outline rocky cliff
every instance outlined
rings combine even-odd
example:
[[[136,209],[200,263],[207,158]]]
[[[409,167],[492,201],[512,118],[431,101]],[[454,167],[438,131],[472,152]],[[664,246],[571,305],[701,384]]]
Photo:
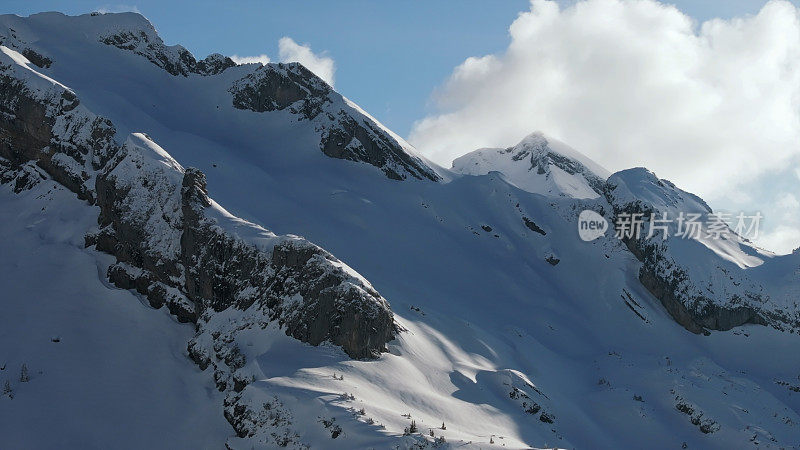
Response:
[[[425,160],[413,153],[413,149],[400,138],[392,134],[374,119],[336,92],[320,78],[298,63],[271,63],[262,66],[233,84],[229,90],[232,96],[234,107],[260,113],[287,110],[296,115],[298,120],[311,121],[320,133],[320,149],[325,155],[335,158],[367,163],[378,168],[388,177],[395,180],[414,179],[437,181],[442,179]]]
[[[162,68],[172,75],[185,77],[191,74],[206,75],[214,75],[236,65],[230,58],[219,54],[213,54],[199,61],[185,48],[179,45],[167,46],[158,35],[154,27],[148,21],[144,20],[126,29],[118,29],[102,33],[99,37],[99,42],[132,52],[147,59],[154,64]]]
[[[769,325],[782,330],[800,330],[800,312],[781,296],[771,295],[770,289],[748,268],[765,262],[758,257],[759,251],[728,227],[722,236],[711,237],[709,231],[714,217],[711,208],[700,198],[679,189],[669,181],[660,179],[647,169],[637,168],[616,173],[609,178],[605,193],[616,217],[637,215],[641,220],[638,236],[623,236],[624,244],[642,263],[638,276],[641,283],[658,299],[677,322],[693,333],[706,333],[710,330],[727,330],[745,324]],[[697,215],[699,227],[696,237],[680,237],[676,218]],[[651,214],[657,221],[665,217],[669,220],[667,231],[658,230],[650,237]],[[653,225],[665,226],[666,222]]]
[[[115,256],[116,260],[106,271],[110,281],[122,288],[137,291],[155,308],[166,306],[179,321],[197,323],[197,337],[189,345],[189,354],[204,369],[212,365],[218,389],[241,391],[251,379],[236,372],[245,362],[235,343],[237,333],[244,329],[258,329],[276,323],[286,334],[315,346],[327,342],[341,347],[351,358],[375,358],[397,331],[389,304],[365,279],[325,250],[297,236],[278,236],[261,227],[232,216],[208,196],[204,174],[197,169],[185,169],[145,134],[135,133],[120,145],[113,123],[88,111],[70,89],[33,71],[20,53],[4,47],[0,67],[0,181],[21,191],[48,180],[60,183],[98,210],[98,231],[86,233],[86,245]],[[213,319],[224,311],[227,317],[238,316],[236,326]]]

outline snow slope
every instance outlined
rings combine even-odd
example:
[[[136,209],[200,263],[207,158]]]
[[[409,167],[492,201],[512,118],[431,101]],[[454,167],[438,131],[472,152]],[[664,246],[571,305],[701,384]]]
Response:
[[[0,387],[8,380],[14,397],[0,396],[0,445],[4,448],[104,448],[112,447],[221,448],[231,430],[217,405],[223,396],[214,389],[213,382],[186,357],[186,342],[195,333],[192,326],[178,323],[164,310],[149,309],[134,294],[108,286],[103,276],[105,266],[114,261],[111,257],[83,249],[83,234],[96,223],[96,212],[63,187],[49,181],[21,194],[13,194],[8,186],[0,186],[0,233],[7,238],[0,240],[0,284],[3,288],[0,330]],[[28,367],[30,382],[19,382],[22,363]]]
[[[320,150],[320,124],[283,108],[260,112],[233,107],[230,86],[255,70],[253,66],[230,67],[215,75],[174,75],[136,52],[97,42],[97,30],[147,26],[133,14],[71,17],[50,13],[29,17],[1,16],[0,23],[15,30],[18,40],[53,62],[35,71],[70,88],[88,111],[113,121],[120,145],[131,133],[144,133],[183,167],[196,166],[207,174],[209,194],[233,215],[262,225],[279,234],[301,234],[341,258],[389,301],[402,331],[377,360],[353,360],[334,345],[307,346],[271,326],[263,329],[237,327],[249,318],[230,309],[210,319],[225,327],[247,361],[242,370],[256,380],[239,392],[212,393],[212,370],[199,374],[184,354],[192,331],[138,301],[128,292],[104,287],[104,272],[96,266],[107,257],[75,246],[78,230],[44,260],[21,254],[47,250],[50,244],[23,237],[28,246],[2,261],[8,281],[37,273],[34,268],[70,256],[81,278],[59,267],[50,287],[67,293],[65,300],[91,315],[99,307],[104,319],[78,323],[94,334],[106,336],[134,361],[143,357],[171,377],[125,379],[125,391],[145,389],[154,424],[155,447],[171,448],[167,439],[182,439],[182,420],[196,420],[198,446],[273,447],[289,436],[292,445],[331,448],[377,448],[434,445],[429,430],[453,447],[679,448],[684,441],[691,448],[791,447],[800,441],[797,335],[754,324],[701,337],[687,332],[638,281],[641,264],[621,242],[610,236],[588,243],[578,239],[576,217],[582,209],[595,209],[611,219],[613,207],[592,185],[590,173],[602,180],[607,175],[547,140],[548,175],[527,185],[525,179],[494,172],[508,160],[487,160],[486,173],[469,176],[430,166],[446,183],[409,176],[400,182],[369,164],[329,157]],[[81,410],[56,395],[81,383],[86,377],[64,378],[57,392],[36,385],[36,366],[45,367],[41,386],[52,367],[63,366],[44,349],[59,344],[34,339],[18,326],[1,342],[32,342],[24,355],[8,345],[9,368],[28,360],[34,375],[29,385],[15,386],[15,399],[0,398],[0,421],[0,447],[31,442],[18,431],[31,429],[43,402],[52,399],[52,421],[85,420],[99,430],[114,427],[116,416]],[[92,354],[98,339],[87,339],[64,353],[90,374],[103,369],[111,380],[129,372],[129,366],[103,365]],[[253,435],[238,437],[219,420],[222,409],[234,413],[237,405],[255,405],[251,415]],[[789,282],[796,280],[797,255],[790,255],[773,271],[767,262],[752,269]],[[28,193],[7,195],[0,210],[5,217],[16,214],[21,203],[32,212],[40,209]],[[8,322],[18,322],[32,314],[23,300],[32,289],[25,287],[12,297]],[[143,317],[139,328],[120,333],[103,328],[112,317]],[[75,323],[66,313],[50,309],[37,314],[37,322]],[[91,228],[92,207],[71,199],[76,208],[67,217],[84,217],[81,227]],[[89,428],[76,424],[77,430],[55,428],[52,439],[84,438]],[[38,220],[26,215],[8,234],[29,237],[37,231],[22,229]],[[588,168],[571,174],[556,164],[553,154],[565,155],[573,167]],[[113,446],[135,448],[142,441],[121,439]],[[535,134],[523,147],[545,149]],[[422,434],[402,435],[413,419]],[[129,408],[134,418],[141,405],[137,402]],[[704,261],[721,261],[712,251]],[[520,174],[531,174],[529,159]]]

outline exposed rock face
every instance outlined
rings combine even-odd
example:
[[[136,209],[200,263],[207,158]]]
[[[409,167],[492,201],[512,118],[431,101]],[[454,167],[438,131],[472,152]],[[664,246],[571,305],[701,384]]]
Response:
[[[180,45],[172,46],[166,46],[150,25],[147,29],[135,29],[119,31],[101,37],[100,41],[105,44],[129,51],[146,58],[151,62],[175,76],[188,76],[189,74],[214,75],[236,65],[230,58],[219,54],[213,54],[204,59],[199,61],[186,49]]]
[[[699,428],[702,433],[707,434],[713,433],[720,430],[720,425],[713,419],[709,417],[695,405],[685,399],[679,395],[675,395],[675,406],[678,411],[688,416],[689,416],[691,423]]]
[[[770,299],[763,286],[749,277],[747,272],[719,258],[708,259],[712,264],[702,267],[694,267],[699,263],[686,256],[693,253],[672,250],[679,245],[701,255],[711,253],[701,242],[672,236],[663,241],[659,233],[647,239],[650,216],[662,217],[665,212],[674,219],[680,213],[710,214],[712,210],[698,197],[680,190],[668,181],[659,179],[652,173],[643,169],[631,169],[614,175],[607,181],[606,196],[614,210],[614,216],[639,214],[642,221],[639,237],[625,237],[623,241],[631,252],[642,262],[638,279],[662,304],[677,322],[693,333],[708,333],[708,329],[724,331],[745,324],[769,325],[779,329],[796,329],[800,323],[797,311],[790,311]]]
[[[352,358],[374,357],[394,335],[395,328],[389,304],[361,277],[324,250],[299,237],[273,235],[262,228],[230,216],[207,197],[203,172],[192,169],[186,170],[144,134],[135,134],[122,147],[114,141],[115,130],[112,123],[87,111],[71,91],[49,81],[19,78],[10,65],[0,67],[0,157],[3,179],[21,189],[48,176],[100,208],[98,233],[87,236],[87,243],[116,256],[118,262],[109,268],[108,277],[122,288],[138,290],[155,308],[165,305],[182,321],[197,321],[229,308],[258,311],[250,315],[263,323],[279,321],[288,334],[316,346],[325,340],[341,346]],[[250,241],[239,234],[255,236]],[[41,86],[30,84],[41,81]]]
[[[639,274],[639,280],[662,304],[674,319],[688,330],[696,334],[707,333],[706,329],[725,331],[744,324],[754,324],[767,325],[767,321],[762,316],[759,308],[753,305],[764,303],[760,295],[745,291],[745,299],[734,293],[728,298],[717,298],[701,293],[685,270],[670,257],[667,249],[661,246],[650,244],[637,240],[627,239],[626,243],[635,255],[643,255],[642,264]]]
[[[212,204],[206,193],[204,174],[196,169],[183,169],[167,155],[147,155],[147,147],[161,150],[143,135],[138,135],[138,142],[131,138],[97,179],[98,205],[101,211],[99,221],[102,228],[96,239],[98,249],[114,254],[122,264],[142,269],[141,273],[131,274],[137,289],[148,295],[155,290],[159,302],[163,300],[180,319],[195,321],[203,313],[211,314],[233,308],[241,310],[256,309],[264,315],[264,324],[276,320],[286,327],[287,334],[314,345],[327,341],[340,345],[352,358],[374,357],[394,335],[393,318],[388,305],[373,288],[346,271],[338,260],[320,248],[300,238],[277,236],[252,224],[239,221],[240,232],[255,233],[270,243],[258,246],[225,230],[235,222],[210,208]],[[120,272],[128,267],[117,265],[110,270]],[[164,297],[171,289],[175,295]]]
[[[394,336],[392,317],[388,310],[388,306],[371,286],[353,280],[343,269],[332,269],[327,266],[328,261],[336,262],[331,255],[320,248],[299,240],[282,242],[273,249],[272,265],[275,275],[272,285],[285,298],[297,296],[310,299],[296,309],[282,312],[282,318],[291,336],[315,345],[327,340],[343,347],[351,356],[358,357],[376,356],[377,350],[384,350],[384,344]]]
[[[187,169],[182,185],[182,208],[184,219],[184,229],[181,239],[181,259],[186,268],[186,290],[191,299],[218,312],[232,305],[241,310],[255,308],[269,314],[270,320],[277,320],[286,327],[287,334],[313,345],[328,341],[341,346],[351,356],[357,358],[372,357],[385,348],[385,343],[393,338],[394,330],[393,318],[387,302],[368,284],[352,274],[331,254],[303,239],[295,237],[279,237],[268,234],[275,242],[270,254],[228,234],[215,221],[202,215],[210,203],[205,193],[205,175],[195,169]]]
[[[534,222],[532,220],[525,216],[522,217],[522,218],[525,225],[530,230],[540,234],[544,236],[548,233],[544,230],[540,227]]]
[[[239,404],[241,392],[253,379],[236,342],[240,332],[278,326],[288,335],[316,346],[326,341],[339,346],[352,358],[375,358],[397,331],[388,302],[363,278],[323,249],[297,236],[278,236],[256,225],[233,217],[208,197],[205,175],[197,169],[185,169],[145,134],[133,134],[123,146],[115,140],[116,130],[111,122],[88,111],[70,90],[41,76],[29,73],[28,67],[0,62],[0,182],[10,184],[19,192],[47,179],[57,181],[91,204],[99,206],[99,232],[86,234],[86,245],[114,255],[117,261],[107,269],[108,279],[121,288],[137,290],[155,308],[166,306],[179,321],[196,323],[197,333],[188,346],[190,356],[203,370],[212,365],[217,388],[231,391],[224,414],[239,434],[257,432],[272,417],[270,412],[255,412],[253,404]],[[276,443],[289,445],[296,437],[288,427],[284,436],[272,437]]]
[[[31,88],[13,76],[11,66],[0,64],[0,157],[5,159],[5,178],[18,178],[11,173],[19,171],[23,178],[14,182],[21,186],[35,179],[30,169],[32,163],[53,179],[76,193],[82,199],[94,203],[93,178],[96,170],[104,165],[116,148],[113,138],[115,130],[110,121],[92,114],[79,105],[79,101],[71,91],[62,88],[41,90]]]
[[[49,57],[44,56],[30,48],[26,48],[20,53],[24,56],[35,65],[41,68],[48,68],[52,65],[52,61]]]
[[[298,63],[262,65],[252,73],[235,82],[230,89],[234,107],[262,113],[286,109],[303,120],[313,121],[321,134],[320,149],[329,157],[367,163],[379,168],[391,179],[403,180],[409,177],[437,181],[441,179],[432,168],[420,158],[410,153],[400,140],[381,127],[375,120],[356,108],[313,73]]]
[[[556,167],[571,175],[579,174],[583,176],[592,188],[597,192],[602,192],[605,180],[595,174],[581,162],[556,152],[551,149],[547,138],[540,134],[535,134],[530,136],[522,143],[516,147],[506,149],[506,152],[513,152],[512,160],[529,160],[531,168],[536,170],[538,174],[548,175],[552,169],[550,167]]]
[[[681,325],[689,331],[696,334],[704,333],[705,331],[702,327],[689,312],[682,302],[680,297],[678,284],[686,280],[682,273],[677,274],[673,274],[668,278],[661,276],[651,268],[653,264],[646,264],[640,269],[639,280],[655,297],[659,299],[669,314]]]
[[[214,75],[222,72],[228,68],[235,66],[237,64],[230,58],[218,53],[208,55],[208,56],[202,60],[197,61],[195,66],[193,72],[202,75]]]
[[[295,425],[292,411],[283,404],[277,397],[265,398],[254,392],[231,393],[226,399],[224,412],[226,419],[232,424],[239,438],[248,438],[252,441],[266,444],[270,447],[306,450],[311,447],[302,441],[299,435],[294,429]]]
[[[278,63],[261,66],[252,73],[234,83],[230,89],[233,99],[233,106],[239,109],[244,109],[256,112],[267,112],[289,108],[291,112],[301,115],[304,119],[311,120],[321,113],[323,104],[328,101],[328,97],[333,91],[327,84],[299,63]]]
[[[40,68],[49,68],[52,64],[53,61],[48,57],[38,52],[20,40],[15,30],[9,27],[7,30],[0,30],[0,45],[3,45],[18,51],[32,63]]]
[[[528,380],[517,372],[509,370],[499,372],[504,379],[503,386],[504,390],[510,387],[508,394],[509,399],[519,405],[521,410],[534,417],[538,416],[539,421],[551,424],[555,422],[555,416],[550,410],[552,407],[552,403],[545,394]]]
[[[324,130],[321,145],[322,152],[331,157],[364,162],[380,168],[391,179],[402,180],[409,176],[420,179],[440,180],[439,176],[421,160],[409,154],[399,145],[395,139],[389,136],[375,124],[368,120],[358,121],[341,109],[336,115],[328,115],[328,119],[335,123]]]

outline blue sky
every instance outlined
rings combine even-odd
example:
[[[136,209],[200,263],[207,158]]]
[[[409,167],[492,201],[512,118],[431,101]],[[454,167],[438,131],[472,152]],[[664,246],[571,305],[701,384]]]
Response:
[[[530,9],[528,0],[479,0],[399,2],[358,0],[258,1],[207,1],[185,2],[138,0],[120,3],[110,3],[93,1],[5,0],[2,12],[23,15],[53,10],[75,15],[100,9],[115,10],[137,10],[150,19],[168,44],[180,43],[200,58],[212,52],[243,55],[265,54],[277,61],[279,39],[287,35],[301,44],[308,44],[316,52],[324,52],[336,61],[336,88],[402,136],[408,136],[412,123],[430,112],[429,99],[434,89],[467,57],[502,52],[509,43],[508,28],[519,12]],[[688,14],[701,21],[713,17],[727,17],[756,12],[764,2],[759,0],[682,0],[672,2]],[[567,6],[574,1],[563,1]]]

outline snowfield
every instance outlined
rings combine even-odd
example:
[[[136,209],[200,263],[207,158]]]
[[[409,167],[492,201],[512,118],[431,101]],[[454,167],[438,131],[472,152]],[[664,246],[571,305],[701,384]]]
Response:
[[[106,448],[110,447],[222,448],[231,429],[219,408],[208,407],[223,400],[212,381],[186,357],[186,343],[194,334],[193,326],[177,323],[166,311],[149,308],[137,296],[109,285],[103,275],[112,257],[83,249],[83,234],[96,224],[96,211],[75,198],[74,194],[50,181],[18,196],[4,186],[0,187],[0,228],[6,238],[0,241],[0,281],[4,313],[0,317],[0,385],[9,382],[14,398],[0,397],[0,439],[3,448]],[[27,366],[31,381],[19,382],[22,364]]]
[[[0,16],[0,72],[43,101],[59,102],[68,91],[81,102],[55,122],[53,139],[66,139],[72,127],[104,117],[114,124],[113,143],[127,151],[124,178],[136,179],[151,203],[131,206],[133,211],[161,211],[143,217],[149,236],[162,238],[147,243],[168,259],[180,253],[183,235],[163,225],[181,221],[187,167],[204,172],[210,200],[203,213],[222,232],[267,255],[278,240],[302,236],[334,255],[326,260],[349,284],[389,303],[398,332],[376,358],[354,359],[331,341],[314,346],[289,336],[279,320],[263,321],[264,310],[232,307],[202,315],[197,326],[178,322],[165,306],[155,310],[142,294],[112,286],[106,274],[116,258],[84,243],[84,235],[98,232],[99,208],[32,163],[2,158],[0,194],[0,300],[0,390],[8,380],[12,395],[0,395],[0,448],[88,447],[93,448],[553,448],[796,448],[800,442],[800,356],[796,323],[800,290],[800,253],[778,257],[738,241],[672,240],[654,250],[607,235],[589,243],[578,239],[577,216],[589,208],[609,219],[626,207],[659,211],[706,210],[705,203],[641,168],[611,174],[563,144],[536,132],[511,149],[481,149],[455,160],[452,170],[435,166],[350,101],[306,76],[302,66],[225,65],[223,57],[189,61],[180,47],[166,47],[146,19],[134,13],[77,16],[45,13],[28,17]],[[737,294],[756,316],[728,330],[697,323],[707,335],[690,333],[641,280],[643,269],[664,279],[686,269],[675,300],[726,307]],[[253,109],[234,106],[232,87],[254,77],[252,104],[267,105],[265,89],[277,75],[297,78],[293,103]],[[81,166],[70,150],[54,146],[43,153],[60,155],[90,198],[104,163],[100,149]],[[198,349],[237,348],[204,370],[190,359],[189,342]],[[24,171],[35,171],[42,180],[20,190]],[[308,301],[298,294],[281,304],[289,310]],[[353,136],[346,146],[328,145],[330,136]],[[4,127],[17,119],[4,103]],[[21,364],[28,366],[30,381],[20,382]],[[92,133],[69,142],[95,142]],[[653,252],[637,259],[638,248]],[[52,64],[33,64],[42,56]]]

